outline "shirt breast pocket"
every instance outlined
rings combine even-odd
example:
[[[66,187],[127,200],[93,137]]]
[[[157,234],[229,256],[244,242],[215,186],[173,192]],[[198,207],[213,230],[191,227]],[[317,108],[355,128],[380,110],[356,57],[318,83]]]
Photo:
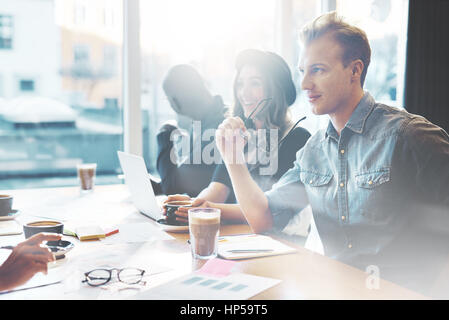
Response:
[[[390,181],[390,168],[386,167],[387,168],[382,168],[368,172],[361,172],[355,176],[356,183],[359,188],[368,189],[374,189],[380,186],[385,183]]]
[[[356,193],[357,195],[350,204],[352,207],[357,209],[361,216],[369,221],[377,223],[384,223],[388,220],[388,216],[391,214],[389,210],[385,211],[383,205],[387,203],[391,196],[392,192],[389,187],[389,183],[391,179],[389,166],[377,169],[357,173],[355,177],[356,186],[358,190]]]
[[[330,181],[332,178],[332,174],[328,173],[320,173],[305,171],[301,171],[300,174],[300,179],[303,184],[307,187],[322,187],[328,185]]]

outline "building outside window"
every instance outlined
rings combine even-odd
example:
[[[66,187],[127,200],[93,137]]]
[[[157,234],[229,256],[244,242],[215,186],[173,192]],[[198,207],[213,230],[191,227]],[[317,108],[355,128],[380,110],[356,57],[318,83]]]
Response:
[[[87,15],[88,5],[85,0],[76,0],[74,4],[74,16],[73,14],[74,19],[74,23],[77,25],[82,25],[86,24]]]
[[[76,65],[88,65],[89,63],[89,47],[86,45],[76,45],[74,46],[73,55],[73,63]]]
[[[10,49],[12,48],[13,40],[13,17],[10,15],[0,15],[0,49]]]
[[[123,150],[121,55],[123,35],[123,21],[117,18],[114,27],[105,28],[101,13],[106,6],[115,12],[115,17],[123,16],[123,2],[119,0],[80,1],[76,0],[1,0],[0,14],[7,11],[14,19],[14,28],[21,31],[14,34],[14,46],[9,50],[0,50],[0,69],[2,73],[2,84],[0,110],[0,189],[65,186],[77,185],[76,164],[86,162],[97,162],[97,184],[123,182],[116,176],[121,172],[116,150]],[[0,33],[2,37],[6,34],[4,26],[12,26],[12,19],[8,20],[2,16]],[[117,72],[105,74],[104,66],[111,64],[114,58]],[[103,52],[105,47],[116,47],[115,58]]]
[[[35,84],[34,80],[26,79],[22,80],[21,79],[19,83],[20,89],[20,91],[27,92],[33,92],[35,89]]]
[[[118,71],[117,67],[119,62],[118,59],[118,47],[111,45],[105,45],[103,49],[103,60],[104,72],[113,75]]]

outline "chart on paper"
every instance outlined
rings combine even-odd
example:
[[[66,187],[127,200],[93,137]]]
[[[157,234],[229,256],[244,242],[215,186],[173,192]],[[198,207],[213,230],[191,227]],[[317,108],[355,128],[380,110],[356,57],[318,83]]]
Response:
[[[243,300],[248,299],[257,294],[281,282],[280,280],[240,273],[235,273],[225,277],[215,277],[207,275],[193,273],[177,279],[142,293],[132,299],[173,299],[196,300]]]

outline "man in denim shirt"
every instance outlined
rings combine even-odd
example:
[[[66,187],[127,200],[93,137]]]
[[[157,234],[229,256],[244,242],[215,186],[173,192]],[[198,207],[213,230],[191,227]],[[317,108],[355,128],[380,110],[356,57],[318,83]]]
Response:
[[[301,88],[307,93],[314,114],[328,114],[330,119],[327,129],[317,132],[298,153],[294,166],[265,194],[253,183],[241,158],[241,151],[230,148],[240,135],[228,133],[246,129],[239,118],[226,119],[217,129],[216,142],[228,169],[238,201],[253,232],[262,232],[274,227],[283,228],[293,216],[310,203],[316,224],[326,255],[364,270],[373,266],[379,270],[380,277],[427,294],[437,294],[432,289],[449,257],[449,137],[445,131],[421,117],[399,109],[376,103],[369,93],[363,91],[363,85],[370,59],[369,43],[363,31],[344,22],[332,12],[316,19],[302,30],[301,38],[305,48],[299,65],[302,76]]]

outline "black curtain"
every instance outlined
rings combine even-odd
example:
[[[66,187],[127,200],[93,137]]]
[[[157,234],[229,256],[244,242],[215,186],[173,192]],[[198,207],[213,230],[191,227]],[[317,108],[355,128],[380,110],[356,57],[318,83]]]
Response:
[[[404,104],[407,111],[424,116],[430,121],[449,132],[449,0],[409,0],[409,7],[408,35],[407,44],[407,58],[405,80]]]

